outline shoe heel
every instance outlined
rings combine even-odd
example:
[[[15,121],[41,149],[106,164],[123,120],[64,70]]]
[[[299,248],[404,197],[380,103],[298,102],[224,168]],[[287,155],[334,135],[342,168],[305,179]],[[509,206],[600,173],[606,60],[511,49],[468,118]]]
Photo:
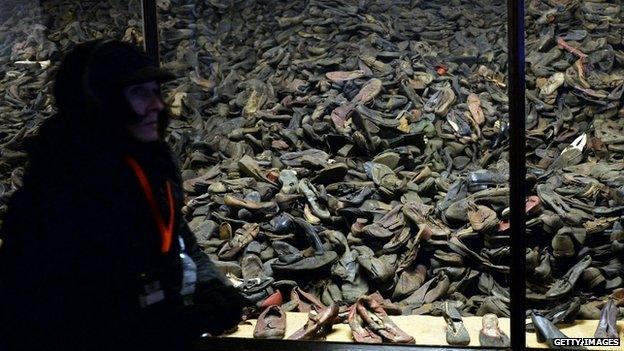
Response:
[[[536,334],[536,338],[538,343],[544,343],[546,340],[545,336],[536,328],[535,330]]]

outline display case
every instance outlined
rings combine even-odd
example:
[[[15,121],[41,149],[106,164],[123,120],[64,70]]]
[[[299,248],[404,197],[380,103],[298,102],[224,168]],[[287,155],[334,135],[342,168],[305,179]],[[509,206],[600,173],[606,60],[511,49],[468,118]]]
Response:
[[[448,1],[444,2],[414,1],[242,1],[233,3],[174,1],[157,3],[161,64],[179,77],[165,93],[179,129],[171,131],[181,157],[188,196],[187,218],[205,250],[247,297],[263,308],[250,313],[251,324],[242,324],[232,337],[261,337],[272,333],[281,313],[286,313],[286,329],[280,337],[344,342],[395,343],[479,346],[483,315],[497,315],[504,334],[509,334],[510,237],[509,232],[509,125],[507,89],[507,10],[505,2]],[[313,322],[335,304],[334,323]],[[267,305],[276,303],[282,307],[256,319]],[[372,332],[386,325],[392,332]]]
[[[102,37],[122,39],[140,45],[178,78],[162,87],[172,118],[166,137],[180,161],[186,199],[183,213],[204,252],[254,306],[246,310],[246,320],[224,337],[205,336],[196,349],[304,349],[484,347],[515,348],[553,346],[553,329],[541,337],[552,322],[569,337],[611,336],[624,306],[623,224],[624,200],[622,131],[624,79],[623,1],[536,0],[532,1],[427,0],[365,1],[333,0],[285,1],[277,0],[201,1],[187,0],[131,1],[3,1],[0,6],[0,72],[1,214],[11,193],[19,187],[26,156],[23,143],[54,110],[50,87],[61,54],[79,42]]]

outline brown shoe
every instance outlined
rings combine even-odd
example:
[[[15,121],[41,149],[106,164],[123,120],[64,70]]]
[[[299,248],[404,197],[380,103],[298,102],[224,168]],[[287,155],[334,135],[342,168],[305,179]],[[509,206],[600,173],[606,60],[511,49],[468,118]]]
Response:
[[[485,314],[482,319],[482,328],[479,334],[479,341],[481,346],[492,347],[499,347],[504,348],[509,347],[510,343],[509,337],[501,330],[498,324],[498,317],[494,314]]]
[[[611,295],[610,296],[611,300],[612,298],[616,304],[616,306],[620,307],[624,307],[624,288],[618,288],[614,290],[613,290]]]
[[[313,310],[318,311],[322,310],[327,307],[317,298],[312,294],[308,293],[304,291],[298,287],[294,287],[291,292],[291,300],[297,301],[297,308],[299,312],[309,312]]]
[[[574,286],[580,277],[583,272],[588,268],[592,261],[590,256],[585,256],[576,264],[571,268],[568,271],[564,276],[557,280],[555,282],[546,293],[546,298],[554,300],[562,297],[572,292]]]
[[[470,224],[473,229],[478,232],[487,232],[495,228],[499,223],[496,212],[486,206],[473,204],[475,202],[469,202],[467,212],[467,216]]]
[[[450,281],[448,277],[444,272],[440,271],[437,275],[424,284],[412,294],[401,302],[402,305],[416,305],[417,307],[423,304],[430,303],[437,300],[447,294],[450,285]]]
[[[241,251],[251,242],[258,236],[259,232],[259,225],[256,223],[246,223],[240,228],[235,232],[233,238],[229,241],[223,246],[221,248],[218,253],[218,257],[223,260],[233,260],[238,254]]]
[[[353,339],[357,342],[363,343],[378,344],[382,343],[382,337],[374,332],[369,326],[364,323],[362,318],[359,314],[356,306],[360,302],[356,302],[356,305],[353,305],[351,307],[348,318],[348,323],[352,332]]]
[[[402,314],[402,310],[397,304],[393,303],[388,299],[384,299],[382,295],[377,291],[373,293],[368,296],[380,303],[383,309],[390,315],[400,315]]]
[[[604,277],[599,269],[595,267],[589,267],[582,273],[580,279],[584,286],[590,290],[603,287],[605,285],[606,281],[605,277]]]
[[[414,338],[403,331],[394,324],[379,302],[372,298],[367,296],[360,298],[356,304],[356,308],[359,314],[368,327],[376,333],[380,335],[383,339],[391,343],[413,343],[415,342]]]
[[[309,340],[317,338],[324,338],[326,334],[330,332],[333,325],[336,321],[338,317],[339,309],[336,303],[324,308],[317,312],[311,310],[308,316],[308,320],[304,326],[286,339],[290,340]]]
[[[286,325],[286,315],[280,306],[272,305],[265,309],[260,315],[255,326],[253,334],[254,338],[271,339],[280,339],[284,337]]]
[[[225,205],[236,208],[243,208],[252,211],[262,210],[266,211],[270,211],[274,210],[277,211],[277,204],[273,202],[258,202],[244,199],[240,199],[231,195],[225,195],[223,199]]]
[[[451,250],[465,256],[481,266],[483,270],[489,270],[506,274],[510,273],[509,272],[510,266],[496,265],[484,258],[484,257],[473,251],[456,236],[454,236],[449,239],[448,245]]]
[[[399,300],[409,295],[421,287],[421,286],[427,277],[427,268],[423,265],[418,264],[415,268],[406,269],[400,273],[395,289],[392,296],[393,300]]]
[[[405,216],[413,223],[417,225],[419,229],[427,231],[427,236],[442,239],[447,239],[451,232],[449,228],[444,225],[440,220],[433,216],[433,207],[423,204],[419,204],[415,202],[409,202],[404,205],[402,210]]]

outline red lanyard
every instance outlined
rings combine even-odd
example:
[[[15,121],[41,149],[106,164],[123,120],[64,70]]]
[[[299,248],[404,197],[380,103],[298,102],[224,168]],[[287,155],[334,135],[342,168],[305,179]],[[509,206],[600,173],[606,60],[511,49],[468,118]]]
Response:
[[[164,220],[157,206],[153,192],[148,180],[143,170],[136,160],[129,156],[125,156],[126,161],[132,169],[137,177],[144,193],[160,234],[161,238],[161,253],[167,253],[170,249],[172,239],[174,223],[174,204],[171,185],[169,181],[166,181],[167,199],[169,210],[169,223],[165,225]]]

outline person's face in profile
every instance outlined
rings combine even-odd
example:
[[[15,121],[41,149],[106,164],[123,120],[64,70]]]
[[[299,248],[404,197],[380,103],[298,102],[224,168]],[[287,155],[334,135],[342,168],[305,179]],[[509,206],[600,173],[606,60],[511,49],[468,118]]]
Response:
[[[126,87],[123,91],[125,97],[136,114],[143,117],[139,122],[127,126],[127,128],[131,135],[140,141],[147,142],[158,140],[158,115],[165,107],[160,91],[160,85],[155,81],[151,81],[145,83],[137,84]]]

